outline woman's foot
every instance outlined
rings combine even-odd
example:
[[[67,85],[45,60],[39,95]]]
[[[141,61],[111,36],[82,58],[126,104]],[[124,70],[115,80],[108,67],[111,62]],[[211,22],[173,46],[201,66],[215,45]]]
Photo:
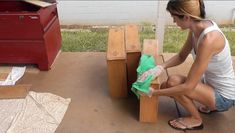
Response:
[[[203,106],[199,106],[198,111],[201,113],[206,114],[210,114],[214,112],[217,112],[217,110],[210,110],[209,107]]]
[[[178,118],[171,120],[168,121],[168,124],[173,128],[179,130],[198,130],[203,129],[203,127],[202,120],[197,119],[190,117],[185,117],[183,118]]]

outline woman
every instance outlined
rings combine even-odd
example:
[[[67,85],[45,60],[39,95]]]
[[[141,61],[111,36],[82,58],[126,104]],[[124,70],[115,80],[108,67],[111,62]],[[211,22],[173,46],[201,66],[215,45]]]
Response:
[[[144,73],[140,77],[140,79],[145,79],[149,74],[153,74],[158,77],[164,69],[178,65],[184,62],[188,55],[192,52],[194,58],[194,62],[187,76],[175,75],[169,76],[168,80],[161,85],[162,89],[158,90],[150,89],[149,95],[169,96],[174,98],[178,102],[190,113],[190,116],[173,119],[168,122],[171,127],[181,130],[188,130],[203,129],[202,119],[199,112],[206,113],[217,111],[226,111],[235,104],[235,78],[232,64],[232,60],[228,41],[224,35],[218,27],[213,21],[205,19],[205,9],[203,0],[170,0],[167,5],[167,11],[169,11],[175,23],[183,30],[187,29],[189,30],[187,39],[180,52],[164,63]],[[194,105],[194,100],[204,105],[198,108]]]

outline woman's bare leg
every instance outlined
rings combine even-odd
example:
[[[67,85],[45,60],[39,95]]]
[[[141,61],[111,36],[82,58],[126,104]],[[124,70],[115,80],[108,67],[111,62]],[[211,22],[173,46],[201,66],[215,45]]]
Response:
[[[210,86],[202,84],[203,83],[198,83],[198,84],[193,91],[191,91],[184,95],[180,95],[174,96],[172,97],[183,106],[190,114],[190,116],[183,119],[182,120],[185,125],[194,126],[200,125],[202,123],[202,119],[198,110],[193,101],[197,101],[206,106],[211,107],[209,108],[213,110],[215,109],[215,105],[214,90]],[[166,81],[168,82],[163,83],[161,86],[162,89],[178,85],[186,81],[186,77],[178,75],[176,76],[172,76]],[[178,127],[183,128],[186,127],[174,120],[170,122],[172,125]]]

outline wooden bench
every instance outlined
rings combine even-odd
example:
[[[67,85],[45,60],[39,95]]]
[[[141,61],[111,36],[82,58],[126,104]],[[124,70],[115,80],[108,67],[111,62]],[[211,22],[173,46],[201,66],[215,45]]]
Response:
[[[139,118],[140,122],[148,122],[152,123],[157,121],[158,107],[158,97],[156,96],[152,96],[151,98],[147,96],[140,96],[140,101]],[[155,40],[149,39],[145,39],[143,45],[143,49],[142,54],[146,54],[151,55],[155,58],[155,62],[158,63],[157,60],[157,41]],[[151,82],[151,87],[155,89],[159,89],[160,87],[160,85],[159,78],[157,78]]]
[[[129,93],[131,88],[131,87],[133,83],[137,80],[137,74],[136,70],[139,64],[139,62],[141,54],[141,47],[139,37],[139,31],[138,33],[139,28],[138,25],[132,24],[130,24],[125,26],[125,42],[127,58],[127,81]]]
[[[124,27],[111,27],[109,30],[108,42],[107,51],[107,59],[108,79],[108,84],[109,92],[112,98],[113,97],[118,98],[127,97],[127,78],[126,61],[125,40],[124,32]]]
[[[139,64],[141,53],[141,48],[139,40],[138,30],[138,26],[133,24],[129,24],[124,27],[113,27],[109,29],[109,33],[107,51],[107,57],[108,79],[108,84],[109,90],[111,97],[120,98],[127,97],[128,93],[128,87],[130,91],[131,86],[137,79],[137,75],[136,70]],[[140,96],[140,100],[139,117],[140,122],[157,122],[158,100],[157,96],[153,96],[150,98],[147,96]],[[149,40],[144,40],[143,48],[142,53],[147,54],[154,56],[156,62],[157,56],[157,41],[151,39]],[[160,87],[159,78],[156,78],[150,85],[155,89],[159,89]]]
[[[137,74],[136,70],[139,64],[139,62],[141,55],[141,48],[139,38],[138,30],[138,26],[134,24],[130,24],[125,26],[125,33],[127,60],[127,66],[128,88],[131,88],[132,83],[134,83],[137,79]],[[154,96],[150,98],[147,96],[140,96],[140,103],[139,116],[139,120],[142,122],[156,122],[157,120],[158,101],[156,96]],[[156,62],[157,56],[157,41],[155,40],[144,40],[143,49],[142,53],[154,56]],[[156,88],[154,89],[159,89],[160,84],[158,80],[158,78],[157,78],[151,83],[151,87]]]

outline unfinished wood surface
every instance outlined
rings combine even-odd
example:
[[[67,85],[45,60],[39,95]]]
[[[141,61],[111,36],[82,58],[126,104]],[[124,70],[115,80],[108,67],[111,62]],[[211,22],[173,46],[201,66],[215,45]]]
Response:
[[[14,85],[4,86],[0,86],[0,99],[13,99],[24,98],[26,97],[31,86],[32,85],[26,84],[22,84],[24,85]]]
[[[149,123],[157,122],[157,117],[158,101],[157,96],[147,97],[149,96],[140,96],[140,110],[139,115],[141,123],[142,122],[151,122]],[[151,83],[151,87],[155,89],[159,89],[158,79],[156,79],[153,83],[152,85]]]
[[[133,52],[141,52],[141,48],[139,34],[139,29],[138,25],[134,24],[130,24],[125,26],[125,30],[126,50],[128,53]]]
[[[108,78],[109,92],[112,97],[120,98],[125,97],[127,97],[128,92],[127,89],[127,82],[126,71],[126,67],[125,62],[121,60],[117,60],[117,61],[112,60],[107,62],[108,68]]]
[[[141,54],[141,48],[139,36],[139,32],[138,34],[139,29],[138,25],[132,24],[130,24],[125,26],[125,39],[127,58],[127,76],[128,90],[130,91],[132,85],[137,79],[137,74],[136,70],[138,66]]]
[[[158,116],[158,112],[159,100],[157,96],[153,96],[150,98],[147,96],[141,96],[140,99],[140,115],[139,115],[141,123],[142,122],[149,122],[154,123],[152,122],[157,122]],[[165,70],[159,77],[152,81],[151,86],[152,88],[156,89],[160,89],[160,84],[167,80],[167,73]],[[158,65],[163,63],[163,59],[162,55],[158,55],[156,59]]]
[[[37,66],[31,65],[27,65],[25,72],[25,73],[34,74],[38,74],[40,71]],[[4,74],[8,73],[9,74],[12,70],[13,66],[10,66],[6,65],[4,66],[0,66],[0,76],[1,74],[2,73],[6,73]],[[22,67],[22,65],[18,66],[21,67]],[[18,65],[14,66],[17,67],[17,66]]]
[[[12,69],[12,67],[8,66],[0,66],[0,73],[10,73]]]
[[[157,40],[153,39],[145,39],[143,45],[143,47],[142,54],[145,54],[152,55],[155,59],[157,63],[158,50],[158,47]]]
[[[122,27],[113,27],[109,29],[108,43],[107,52],[107,60],[111,60],[126,59],[125,45],[124,38],[124,28]]]
[[[148,122],[152,123],[157,122],[158,106],[158,97],[156,96],[149,97],[147,96],[140,96],[140,109],[139,118],[141,122]],[[158,57],[157,52],[157,41],[155,40],[150,39],[148,40],[144,40],[143,49],[142,54],[146,54],[151,55],[155,58],[155,61],[157,64],[163,61],[161,57]],[[152,87],[155,89],[159,89],[160,88],[160,84],[159,77],[156,78],[156,79],[152,81],[151,86]],[[160,60],[162,60],[161,61],[157,61]]]
[[[109,33],[107,51],[107,59],[108,79],[108,84],[109,90],[111,97],[121,98],[122,97],[127,97],[127,79],[126,60],[126,56],[124,40],[124,28],[122,27],[117,27],[113,28],[110,28]]]
[[[137,71],[136,71],[139,64],[140,56],[141,56],[141,52],[137,52],[133,53],[134,52],[130,53],[127,53],[127,74],[128,82],[127,80],[128,88],[129,92],[130,90],[132,85],[137,79]]]
[[[0,81],[5,81],[7,78],[12,69],[12,67],[8,66],[0,66]]]
[[[0,73],[0,81],[5,81],[7,78],[9,74],[10,73]]]

